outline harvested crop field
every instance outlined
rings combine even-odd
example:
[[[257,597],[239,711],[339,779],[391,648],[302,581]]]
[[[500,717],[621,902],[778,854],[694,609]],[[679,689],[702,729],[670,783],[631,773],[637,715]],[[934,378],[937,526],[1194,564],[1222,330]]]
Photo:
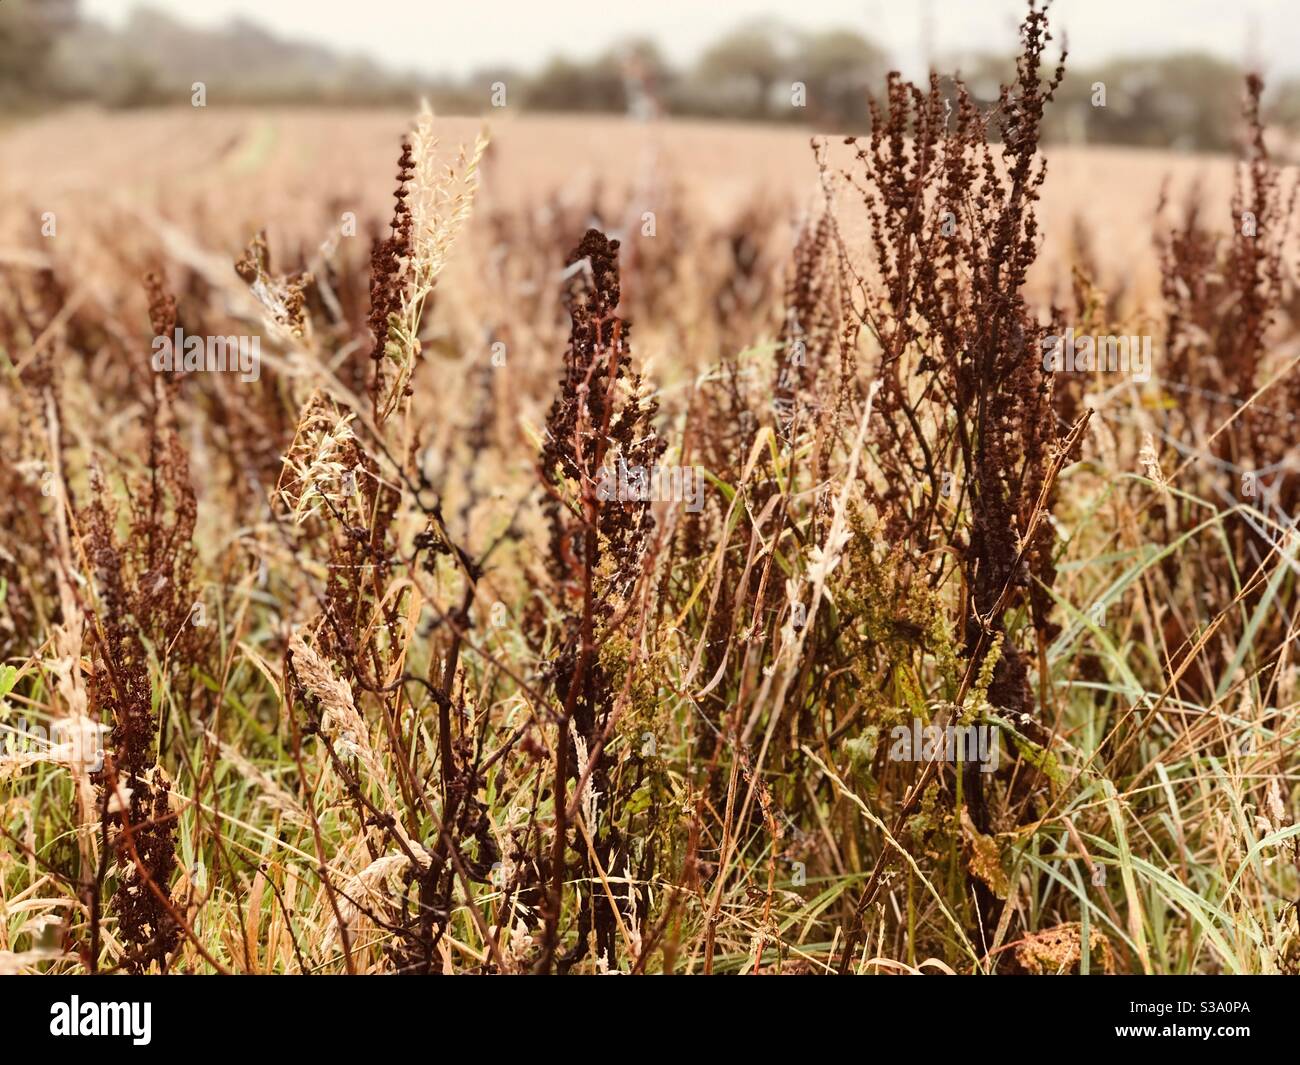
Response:
[[[70,222],[92,229],[119,210],[206,210],[225,253],[241,248],[249,228],[264,228],[292,240],[320,239],[337,223],[332,210],[344,204],[364,218],[382,218],[391,193],[389,169],[381,164],[409,124],[409,115],[398,111],[235,108],[197,115],[188,107],[163,112],[109,113],[88,110],[11,129],[0,140],[0,169],[9,252],[31,229],[34,190],[42,210],[64,210]],[[553,196],[586,203],[594,194],[612,208],[640,194],[648,211],[663,185],[680,192],[689,208],[688,221],[726,225],[758,199],[789,212],[791,232],[798,213],[816,205],[821,195],[808,130],[679,120],[646,123],[603,117],[489,115],[484,119],[450,117],[437,122],[444,152],[489,130],[492,144],[482,197],[485,209],[537,207]],[[1223,156],[1101,146],[1046,148],[1052,177],[1043,190],[1040,218],[1048,238],[1033,279],[1042,288],[1068,280],[1074,236],[1083,227],[1104,277],[1113,285],[1152,284],[1158,278],[1152,241],[1153,219],[1164,182],[1175,202],[1199,182],[1207,201],[1227,204],[1233,163]],[[828,140],[837,162],[847,157],[840,136],[816,135]]]

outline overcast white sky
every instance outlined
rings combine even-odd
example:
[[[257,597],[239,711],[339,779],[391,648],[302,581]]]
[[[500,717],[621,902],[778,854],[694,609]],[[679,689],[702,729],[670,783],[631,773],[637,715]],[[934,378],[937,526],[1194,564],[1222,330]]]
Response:
[[[934,46],[940,56],[988,49],[1007,50],[1014,40],[1014,27],[1026,5],[1021,0],[685,0],[150,0],[151,5],[186,21],[214,26],[238,14],[286,37],[321,43],[346,53],[362,53],[396,68],[460,76],[478,67],[504,64],[530,70],[557,53],[586,58],[628,35],[647,36],[658,42],[673,63],[688,63],[723,32],[748,18],[772,16],[804,29],[852,26],[883,45],[909,75],[923,68],[923,27],[928,21]],[[1240,61],[1251,48],[1267,74],[1300,72],[1300,0],[1056,0],[1052,23],[1068,31],[1071,54],[1080,66],[1116,55],[1197,48]],[[81,0],[85,13],[118,24],[137,0]]]

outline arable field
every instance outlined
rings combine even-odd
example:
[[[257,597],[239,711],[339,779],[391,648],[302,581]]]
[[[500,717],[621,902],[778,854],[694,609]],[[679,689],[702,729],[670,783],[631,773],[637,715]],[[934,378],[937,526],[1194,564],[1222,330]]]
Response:
[[[227,253],[246,243],[248,227],[265,228],[295,240],[320,240],[338,224],[333,209],[343,204],[369,222],[385,219],[392,189],[386,160],[412,119],[398,110],[219,108],[215,104],[202,112],[188,107],[165,111],[64,113],[8,130],[0,141],[0,178],[5,194],[7,252],[35,244],[32,211],[65,210],[70,220],[102,221],[117,209],[211,210],[207,235]],[[550,198],[584,203],[596,195],[613,208],[638,197],[647,211],[670,189],[686,197],[690,212],[686,220],[667,217],[665,223],[727,225],[758,201],[787,213],[787,246],[799,213],[816,207],[821,197],[808,129],[685,121],[639,122],[620,118],[528,115],[516,117],[504,111],[481,118],[438,118],[438,134],[444,153],[488,130],[493,143],[481,194],[482,210],[538,209]],[[1207,202],[1227,214],[1233,162],[1220,156],[1102,146],[1054,146],[1043,151],[1052,169],[1039,212],[1046,239],[1035,281],[1068,281],[1078,227],[1083,226],[1099,267],[1114,286],[1158,278],[1152,242],[1154,213],[1165,181],[1175,201],[1199,182]],[[844,138],[822,134],[839,156]],[[866,227],[861,218],[844,217],[845,228]],[[276,210],[268,210],[268,197],[278,197]]]
[[[795,128],[511,115],[451,119],[373,111],[223,108],[61,113],[0,130],[0,972],[1275,973],[1299,969],[1297,585],[1300,379],[1290,174],[1271,164],[1244,108],[1245,167],[1227,158],[1037,143],[1038,73],[1013,86],[1016,120],[893,88],[878,137],[819,139]]]

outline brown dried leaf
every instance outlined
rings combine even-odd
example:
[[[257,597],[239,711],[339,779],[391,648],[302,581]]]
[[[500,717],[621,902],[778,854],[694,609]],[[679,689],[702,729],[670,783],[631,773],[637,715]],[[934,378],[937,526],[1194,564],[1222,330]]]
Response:
[[[968,871],[984,883],[1000,899],[1005,899],[1009,888],[1009,879],[1001,861],[1000,851],[994,837],[982,834],[975,827],[965,807],[961,812],[962,834],[971,848],[967,863]]]
[[[1079,922],[1068,922],[1027,936],[1016,949],[1016,960],[1025,971],[1033,975],[1076,974],[1081,961],[1081,926]],[[1114,973],[1114,962],[1108,938],[1095,927],[1089,930],[1090,966],[1107,974]]]

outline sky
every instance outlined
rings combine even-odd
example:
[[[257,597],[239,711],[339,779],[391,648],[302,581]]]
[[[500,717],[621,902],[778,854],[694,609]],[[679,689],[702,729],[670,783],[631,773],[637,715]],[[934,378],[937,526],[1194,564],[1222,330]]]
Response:
[[[883,46],[908,76],[924,73],[927,38],[937,56],[1010,50],[1025,0],[770,0],[204,0],[149,0],[150,5],[186,22],[213,26],[240,16],[288,38],[322,44],[344,53],[365,55],[395,69],[458,77],[479,68],[504,65],[532,71],[557,53],[585,59],[630,36],[650,36],[673,64],[687,65],[724,32],[749,19],[771,16],[802,30],[852,27]],[[1300,74],[1300,0],[1056,0],[1052,23],[1067,30],[1073,62],[1081,66],[1131,54],[1199,49],[1239,62],[1250,55],[1266,73]],[[84,13],[120,25],[137,0],[81,0]]]

